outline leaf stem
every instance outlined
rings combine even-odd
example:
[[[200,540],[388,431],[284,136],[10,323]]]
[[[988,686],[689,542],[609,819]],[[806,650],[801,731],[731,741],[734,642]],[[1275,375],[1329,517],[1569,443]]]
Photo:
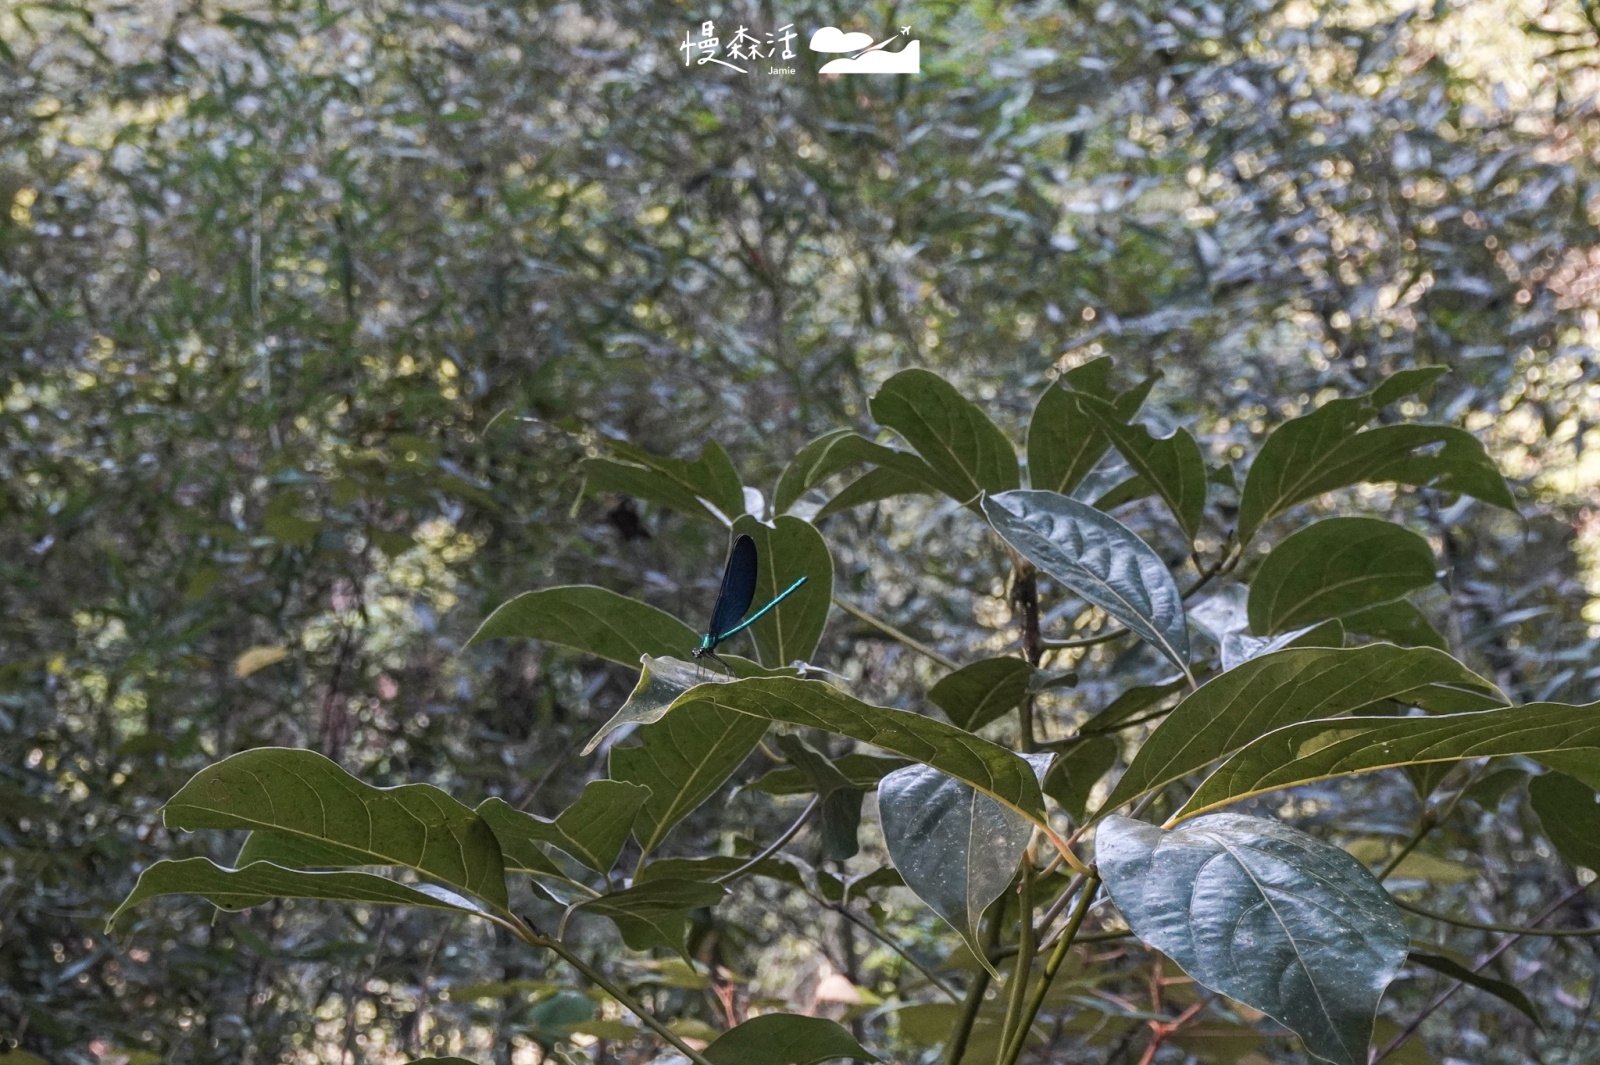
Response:
[[[1050,986],[1069,953],[1098,889],[1100,881],[1097,875],[1091,874],[1086,880],[1081,896],[1063,933],[1045,964],[1043,971],[1026,1003],[1018,1025],[1009,1035],[1009,1042],[1003,1042],[1004,1049],[996,1065],[1015,1065],[1026,1044],[1027,1037],[1047,995]]]
[[[875,628],[911,649],[949,670],[953,671],[959,668],[956,662],[922,643],[895,627],[836,596],[832,600],[833,604],[859,620]]]
[[[1025,855],[1022,863],[1018,899],[1020,916],[1017,949],[1011,977],[1007,987],[1008,999],[1000,1043],[1002,1047],[1009,1045],[1011,1034],[1024,1007],[1028,982],[1036,952],[1036,944],[1033,920],[1033,902],[1035,873],[1031,859]]]
[[[676,1051],[695,1065],[712,1065],[703,1054],[687,1044],[628,993],[612,983],[603,974],[581,958],[567,944],[541,934],[523,919],[507,919],[491,916],[491,920],[532,947],[550,951],[579,972],[645,1024],[645,1026],[672,1045]]]
[[[959,1065],[965,1053],[969,1040],[991,980],[990,972],[980,964],[974,976],[947,1045],[943,1065]],[[988,923],[986,954],[998,946],[1002,913],[996,912]]]
[[[820,804],[820,796],[813,796],[796,820],[769,846],[754,857],[722,876],[715,878],[712,883],[723,884],[736,879],[776,854],[796,835]]]
[[[1517,935],[1555,938],[1600,936],[1600,926],[1592,926],[1574,929],[1544,929],[1528,926],[1516,926],[1472,921],[1435,912],[1394,898],[1396,906],[1420,917],[1468,929]]]

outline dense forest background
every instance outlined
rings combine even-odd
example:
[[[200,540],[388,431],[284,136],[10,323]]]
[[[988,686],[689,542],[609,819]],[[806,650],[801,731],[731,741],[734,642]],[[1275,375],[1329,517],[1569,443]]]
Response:
[[[462,648],[487,611],[516,592],[553,583],[601,583],[695,620],[707,611],[727,541],[713,529],[617,494],[582,491],[582,462],[620,441],[689,459],[714,438],[765,492],[802,443],[838,426],[874,432],[865,399],[898,368],[936,368],[1014,431],[1056,370],[1109,354],[1129,381],[1160,371],[1148,408],[1157,424],[1189,426],[1219,469],[1281,420],[1406,366],[1448,365],[1425,411],[1476,432],[1517,487],[1524,519],[1423,493],[1367,492],[1361,500],[1430,533],[1449,571],[1428,609],[1473,666],[1520,700],[1592,701],[1600,689],[1600,232],[1600,128],[1594,107],[1600,12],[1586,0],[921,3],[866,8],[322,0],[9,3],[0,10],[0,1062],[391,1062],[425,1050],[532,1063],[558,1018],[517,980],[566,979],[521,947],[437,914],[277,904],[215,919],[194,900],[146,907],[117,938],[102,929],[141,865],[188,847],[159,826],[159,804],[207,761],[258,744],[310,746],[376,782],[422,781],[554,812],[601,768],[576,751],[629,691],[629,672],[555,649],[502,641]],[[1010,638],[993,546],[955,505],[912,497],[828,517],[838,595],[958,661]],[[745,887],[696,937],[758,997],[840,1015],[905,1061],[924,1060],[916,1024],[882,1009],[902,962],[816,901],[764,883]],[[1490,997],[1460,995],[1427,1022],[1411,1061],[1578,1062],[1600,1058],[1594,941],[1577,938],[1519,943],[1505,971],[1546,1010],[1542,1030]],[[676,45],[703,21],[916,28],[924,73],[908,78],[779,77],[684,65]],[[1559,869],[1521,805],[1482,793],[1429,840],[1427,875],[1482,919],[1518,922],[1539,910]],[[929,663],[840,612],[817,659],[887,705],[917,706]],[[1330,834],[1398,832],[1418,803],[1399,776],[1327,793],[1301,820]],[[683,853],[771,837],[793,818],[769,796],[734,790],[677,830]],[[936,919],[892,891],[877,905],[930,965],[955,947]],[[708,994],[641,959],[633,978],[715,1022]],[[1236,1042],[1168,1045],[1158,1060],[1241,1060]],[[1406,1018],[1434,985],[1417,976],[1391,990],[1384,1016]],[[1113,1021],[1099,1049],[1059,1061],[1133,1060]],[[571,1061],[634,1060],[602,1039]],[[1282,1042],[1249,1052],[1298,1061]],[[608,931],[581,927],[603,954]]]

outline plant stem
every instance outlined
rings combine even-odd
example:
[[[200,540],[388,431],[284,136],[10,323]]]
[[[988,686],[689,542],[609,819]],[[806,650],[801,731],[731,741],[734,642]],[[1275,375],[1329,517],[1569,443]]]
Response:
[[[1044,648],[1050,650],[1083,648],[1098,645],[1128,634],[1131,630],[1124,628],[1117,629],[1090,637],[1054,640],[1050,639],[1042,639],[1041,644]]]
[[[1086,881],[1081,897],[1061,937],[1047,960],[1040,978],[1036,983],[1015,1029],[1004,1044],[1004,1050],[996,1065],[1015,1065],[1026,1045],[1027,1036],[1041,1008],[1052,982],[1065,960],[1075,940],[1099,886],[1099,878],[1092,874]]]
[[[911,649],[949,670],[953,671],[959,668],[956,662],[922,643],[886,622],[874,616],[838,597],[833,597],[832,602],[847,613],[882,632]]]
[[[991,980],[988,969],[980,965],[967,992],[962,1008],[947,1045],[943,1065],[960,1065]],[[997,911],[989,922],[985,948],[986,955],[999,944],[1001,913]]]
[[[564,944],[537,932],[524,920],[515,918],[507,919],[491,915],[489,919],[504,928],[525,943],[537,949],[548,949],[560,957],[631,1012],[645,1025],[686,1057],[694,1065],[713,1065],[703,1055],[689,1046],[627,992],[614,984]]]
[[[1555,938],[1600,936],[1600,926],[1592,926],[1574,929],[1543,929],[1535,927],[1506,925],[1471,921],[1442,914],[1410,904],[1395,898],[1394,903],[1400,908],[1424,918],[1468,929],[1517,935]]]
[[[1369,1059],[1369,1065],[1376,1065],[1406,1042],[1420,1027],[1423,1022],[1436,1011],[1464,985],[1459,981],[1453,981],[1450,986],[1433,1000],[1403,1029],[1382,1049],[1373,1053]],[[1481,956],[1472,967],[1473,972],[1480,971],[1516,943],[1525,934],[1549,935],[1530,928],[1516,930],[1489,952]],[[1584,892],[1588,886],[1580,884],[1566,893],[1534,918],[1535,924],[1545,919],[1566,903]]]
[[[1011,977],[1007,988],[1008,996],[1007,1008],[1000,1043],[1002,1047],[1008,1045],[1012,1030],[1023,1009],[1029,977],[1036,952],[1035,932],[1033,922],[1034,867],[1026,855],[1023,861],[1018,895],[1020,916],[1017,949]]]
[[[820,906],[837,914],[875,938],[897,954],[920,973],[934,986],[953,1001],[960,1001],[961,997],[947,984],[915,958],[901,945],[873,925],[847,909],[843,904],[835,905],[807,889],[801,889]]]
[[[726,883],[736,879],[757,866],[777,853],[796,835],[820,804],[820,797],[814,795],[799,816],[772,844],[751,859],[722,876],[715,878],[712,882],[718,884]]]

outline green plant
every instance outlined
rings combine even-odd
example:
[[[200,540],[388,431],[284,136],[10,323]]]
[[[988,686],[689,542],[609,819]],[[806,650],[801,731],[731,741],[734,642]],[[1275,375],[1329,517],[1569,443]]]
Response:
[[[1434,582],[1433,546],[1403,525],[1361,516],[1304,521],[1325,494],[1374,483],[1464,496],[1515,512],[1515,499],[1477,439],[1455,427],[1378,419],[1431,384],[1442,370],[1403,370],[1362,396],[1333,399],[1276,427],[1240,482],[1184,428],[1160,438],[1135,421],[1150,383],[1119,390],[1104,358],[1069,370],[1041,396],[1026,430],[1026,489],[1016,447],[986,413],[936,374],[915,369],[892,376],[872,398],[872,416],[909,448],[838,430],[805,446],[781,474],[769,509],[715,442],[689,463],[622,446],[585,462],[588,491],[621,492],[758,539],[763,591],[811,580],[751,628],[756,659],[728,655],[735,676],[718,676],[682,660],[698,639],[691,626],[647,603],[581,584],[527,592],[496,609],[473,637],[553,641],[641,671],[633,692],[582,753],[606,746],[609,770],[556,819],[534,818],[493,797],[470,807],[429,784],[375,789],[314,752],[274,748],[241,751],[198,773],[165,807],[169,828],[249,830],[232,868],[198,857],[152,864],[118,913],[158,894],[198,894],[229,910],[287,897],[440,908],[476,917],[564,963],[697,1065],[873,1057],[836,1022],[773,1012],[743,1021],[699,1049],[567,936],[580,915],[606,917],[631,951],[685,955],[689,927],[743,878],[767,878],[805,893],[897,951],[920,975],[888,1013],[936,1006],[943,1061],[1013,1064],[1084,1022],[1115,1015],[1149,1033],[1143,1061],[1201,1029],[1249,1037],[1260,1014],[1290,1030],[1313,1056],[1346,1065],[1367,1061],[1379,998],[1404,965],[1427,968],[1534,1012],[1524,996],[1488,968],[1415,945],[1405,913],[1447,922],[1384,888],[1498,758],[1544,765],[1530,798],[1552,841],[1571,862],[1592,864],[1599,741],[1594,705],[1520,704],[1455,658],[1412,597]],[[819,524],[840,511],[906,494],[943,496],[992,529],[1007,576],[1016,654],[956,663],[834,594],[833,560]],[[1233,808],[1282,789],[1403,768],[1424,802],[1415,833],[1396,851],[1359,857],[1283,820]],[[874,705],[808,674],[835,607],[934,661],[944,673],[915,710]],[[753,789],[809,796],[792,827],[762,848],[658,859],[660,844],[685,816],[717,794],[758,749],[777,765]],[[956,931],[970,958],[960,993],[894,941],[882,906],[850,904],[903,883]],[[889,864],[843,875],[858,850],[862,798],[874,788]],[[552,1017],[552,1037],[646,1038],[583,1004],[572,1018]],[[1162,507],[1169,518],[1153,545],[1109,512],[1129,505]],[[1075,947],[1130,938],[1152,949],[1116,951],[1093,972]],[[1112,694],[1084,712],[1063,710],[1065,694],[1091,682]],[[1148,1011],[1105,989],[1112,982],[1150,988]],[[820,813],[813,863],[789,847]],[[1193,977],[1200,994],[1162,977],[1166,958]],[[821,754],[816,733],[872,748]],[[1129,661],[1159,682],[1120,685]],[[824,499],[818,491],[858,466],[865,471]],[[1386,1040],[1376,1059],[1403,1045],[1416,1024]]]

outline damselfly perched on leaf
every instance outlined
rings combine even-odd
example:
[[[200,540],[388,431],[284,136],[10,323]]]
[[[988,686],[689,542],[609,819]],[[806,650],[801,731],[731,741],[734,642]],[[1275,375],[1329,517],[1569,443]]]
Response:
[[[802,576],[753,615],[744,618],[754,598],[758,572],[758,556],[754,540],[748,534],[739,534],[732,546],[708,629],[699,646],[690,652],[695,659],[709,657],[731,673],[732,669],[714,652],[721,643],[748,627],[802,586],[808,578]]]

